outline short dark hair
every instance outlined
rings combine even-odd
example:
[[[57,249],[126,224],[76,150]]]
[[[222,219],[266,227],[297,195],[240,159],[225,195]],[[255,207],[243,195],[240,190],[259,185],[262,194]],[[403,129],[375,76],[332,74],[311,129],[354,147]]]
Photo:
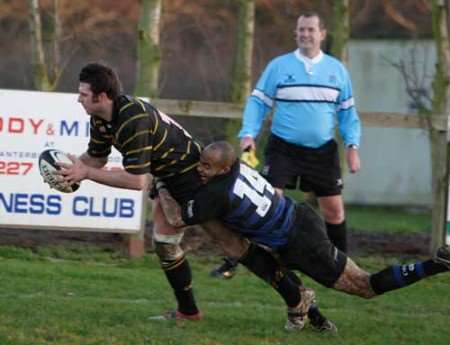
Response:
[[[317,17],[319,21],[319,28],[322,30],[326,30],[326,27],[325,22],[322,15],[319,12],[311,10],[312,11],[306,11],[301,13],[298,18],[303,17],[309,18],[313,17]]]
[[[90,63],[83,67],[79,75],[79,81],[84,82],[90,84],[91,90],[95,96],[104,91],[111,100],[116,99],[121,91],[121,84],[118,76],[116,72],[110,67],[106,65],[101,63],[96,62],[94,63]]]

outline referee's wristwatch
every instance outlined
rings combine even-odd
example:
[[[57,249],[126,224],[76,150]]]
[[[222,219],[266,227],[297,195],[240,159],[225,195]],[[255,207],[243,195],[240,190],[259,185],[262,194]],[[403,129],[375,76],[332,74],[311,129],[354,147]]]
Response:
[[[355,144],[351,144],[347,145],[348,150],[349,149],[353,149],[357,150],[358,148],[359,147]]]

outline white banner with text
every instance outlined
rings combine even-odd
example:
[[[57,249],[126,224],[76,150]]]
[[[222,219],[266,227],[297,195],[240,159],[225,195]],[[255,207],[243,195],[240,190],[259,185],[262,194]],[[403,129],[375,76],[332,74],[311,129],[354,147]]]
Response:
[[[0,90],[0,227],[17,227],[43,229],[66,229],[132,233],[138,232],[142,227],[144,217],[143,212],[144,192],[113,188],[84,180],[76,192],[69,194],[61,193],[52,189],[44,183],[40,175],[38,165],[39,154],[45,149],[54,148],[72,154],[79,155],[86,151],[89,138],[89,117],[77,100],[78,94],[6,90]],[[104,169],[116,169],[122,167],[122,157],[114,148]]]

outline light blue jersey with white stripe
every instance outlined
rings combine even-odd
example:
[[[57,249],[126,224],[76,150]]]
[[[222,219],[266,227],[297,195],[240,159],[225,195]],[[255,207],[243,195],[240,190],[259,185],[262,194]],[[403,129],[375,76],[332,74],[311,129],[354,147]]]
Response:
[[[339,124],[339,129],[345,145],[355,144],[359,147],[361,131],[360,121],[354,105],[351,82],[347,71],[343,64],[336,59],[321,52],[319,56],[311,60],[304,57],[297,51],[280,56],[272,60],[265,69],[247,102],[243,117],[243,126],[238,137],[250,136],[255,138],[260,131],[263,120],[270,109],[274,108],[271,130],[277,136],[288,142],[298,145],[317,148],[333,138],[335,126]]]

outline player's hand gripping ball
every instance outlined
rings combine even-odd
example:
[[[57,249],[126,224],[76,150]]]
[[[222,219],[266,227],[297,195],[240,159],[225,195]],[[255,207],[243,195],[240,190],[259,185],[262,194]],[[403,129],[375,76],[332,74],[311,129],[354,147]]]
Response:
[[[68,182],[61,180],[61,176],[55,174],[56,171],[62,169],[55,163],[60,162],[70,164],[72,164],[72,162],[67,155],[63,152],[59,150],[55,149],[47,149],[40,154],[39,159],[39,167],[40,173],[43,178],[45,183],[48,183],[50,187],[55,189],[61,192],[68,193],[74,192],[79,188],[80,184],[78,183],[69,184]]]

